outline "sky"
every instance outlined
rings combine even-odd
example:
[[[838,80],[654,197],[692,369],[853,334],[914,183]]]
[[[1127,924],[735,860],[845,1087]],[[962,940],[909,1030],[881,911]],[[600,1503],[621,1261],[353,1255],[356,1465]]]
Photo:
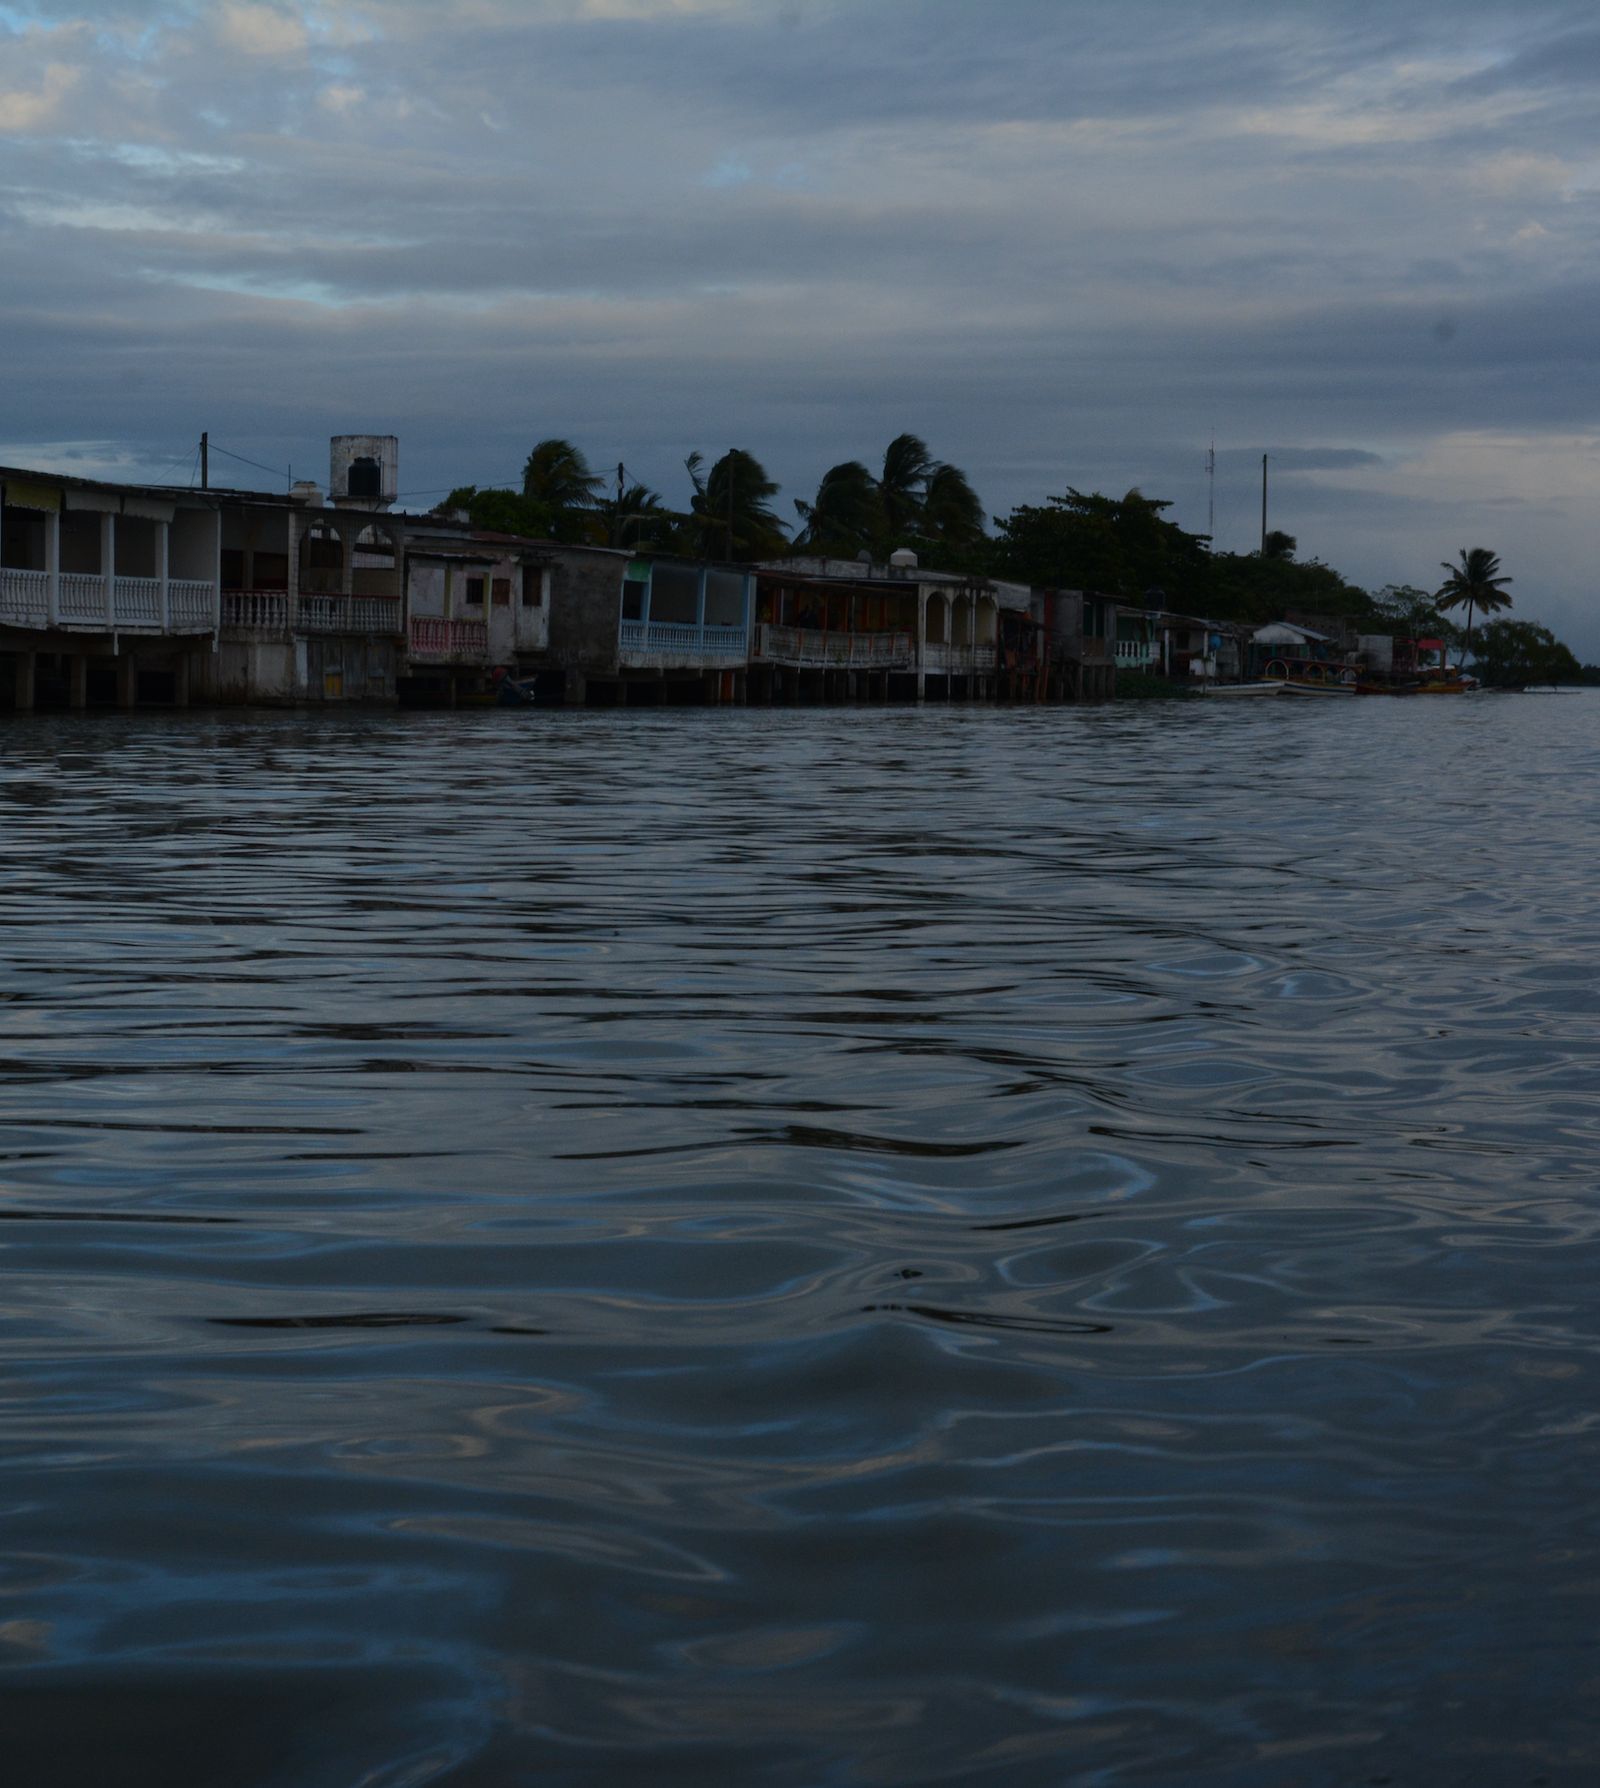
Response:
[[[1548,623],[1586,658],[1599,660],[1600,470],[1600,13],[1590,4],[1328,0],[598,0],[0,0],[0,462],[110,477],[187,483],[202,428],[216,444],[212,481],[283,489],[286,471],[326,481],[331,433],[397,433],[406,506],[425,508],[452,485],[514,483],[534,441],[558,435],[683,504],[688,453],[749,449],[781,484],[784,514],[839,460],[875,461],[905,429],[967,471],[992,515],[1073,488],[1169,498],[1172,520],[1205,532],[1214,490],[1217,546],[1246,552],[1259,544],[1261,455],[1270,455],[1270,523],[1363,586],[1439,583],[1441,562],[1477,545],[1500,554],[1519,616]]]

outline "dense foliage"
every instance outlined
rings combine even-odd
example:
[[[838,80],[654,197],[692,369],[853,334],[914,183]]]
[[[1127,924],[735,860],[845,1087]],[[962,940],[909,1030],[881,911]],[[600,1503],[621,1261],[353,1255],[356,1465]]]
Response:
[[[986,546],[983,505],[962,470],[935,459],[923,439],[905,432],[888,444],[880,473],[875,476],[862,461],[844,461],[826,471],[812,502],[794,501],[802,526],[793,550],[828,557],[855,557],[865,550],[880,560],[902,546],[918,551],[920,562],[961,570],[980,570],[981,548]]]
[[[1532,684],[1578,683],[1586,679],[1572,652],[1545,627],[1533,623],[1496,619],[1479,628],[1474,645],[1474,672],[1484,684],[1494,687],[1523,687]]]

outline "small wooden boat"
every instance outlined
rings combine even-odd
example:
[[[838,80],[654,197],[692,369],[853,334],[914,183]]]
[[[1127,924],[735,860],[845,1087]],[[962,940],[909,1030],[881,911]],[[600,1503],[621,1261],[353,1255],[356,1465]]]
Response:
[[[1306,682],[1286,679],[1280,686],[1286,694],[1326,697],[1331,696],[1353,696],[1356,692],[1356,685],[1337,682]]]
[[[1210,697],[1232,698],[1279,695],[1285,686],[1278,681],[1235,684],[1206,683],[1201,692]]]

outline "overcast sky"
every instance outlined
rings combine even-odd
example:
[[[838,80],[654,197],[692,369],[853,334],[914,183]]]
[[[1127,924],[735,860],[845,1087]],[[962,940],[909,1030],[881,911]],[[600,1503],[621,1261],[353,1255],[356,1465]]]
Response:
[[[874,460],[906,428],[968,471],[992,514],[1073,487],[1166,496],[1184,527],[1207,527],[1206,451],[1215,433],[1217,543],[1247,551],[1258,539],[1260,454],[1273,455],[1272,522],[1360,583],[1438,583],[1438,561],[1477,544],[1501,553],[1519,610],[1600,659],[1592,563],[1600,535],[1596,327],[1600,311],[1600,10],[1586,5],[1248,0],[482,0],[0,0],[0,461],[184,483],[200,429],[239,455],[325,480],[331,432],[396,432],[413,508],[455,483],[513,482],[533,441],[558,434],[683,502],[685,454],[748,447],[782,483],[784,513],[838,459]],[[268,477],[219,457],[214,477],[271,486]]]

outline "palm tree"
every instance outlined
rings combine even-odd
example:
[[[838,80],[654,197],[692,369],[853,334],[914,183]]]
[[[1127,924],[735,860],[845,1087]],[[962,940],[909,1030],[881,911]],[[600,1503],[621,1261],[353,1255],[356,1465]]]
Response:
[[[862,462],[848,460],[826,471],[812,504],[796,498],[795,507],[804,525],[794,548],[827,556],[850,557],[873,547],[883,527],[878,481]]]
[[[665,508],[658,493],[637,482],[623,488],[616,496],[605,500],[600,506],[604,532],[604,544],[613,548],[624,548],[652,541],[680,518]]]
[[[522,485],[524,497],[545,505],[555,514],[595,508],[605,481],[592,470],[582,452],[568,441],[553,437],[536,443],[525,464]]]
[[[879,483],[879,495],[885,529],[890,539],[917,530],[920,523],[928,484],[936,469],[936,464],[925,442],[913,434],[903,433],[893,440],[886,451]]]
[[[951,545],[968,545],[981,538],[984,531],[984,508],[965,473],[955,466],[940,462],[935,465],[927,482],[923,506],[923,523],[925,531],[934,538]]]
[[[1502,575],[1497,555],[1486,548],[1461,549],[1459,565],[1441,562],[1441,567],[1448,575],[1435,594],[1435,605],[1443,611],[1465,605],[1467,612],[1465,640],[1462,652],[1462,665],[1471,650],[1473,613],[1476,608],[1490,614],[1512,606],[1512,600],[1502,589],[1515,580]]]
[[[779,557],[789,548],[788,538],[769,501],[780,489],[753,455],[744,450],[731,449],[714,464],[708,474],[702,474],[703,456],[696,451],[685,462],[695,489],[691,502],[690,533],[698,552],[743,561]]]

